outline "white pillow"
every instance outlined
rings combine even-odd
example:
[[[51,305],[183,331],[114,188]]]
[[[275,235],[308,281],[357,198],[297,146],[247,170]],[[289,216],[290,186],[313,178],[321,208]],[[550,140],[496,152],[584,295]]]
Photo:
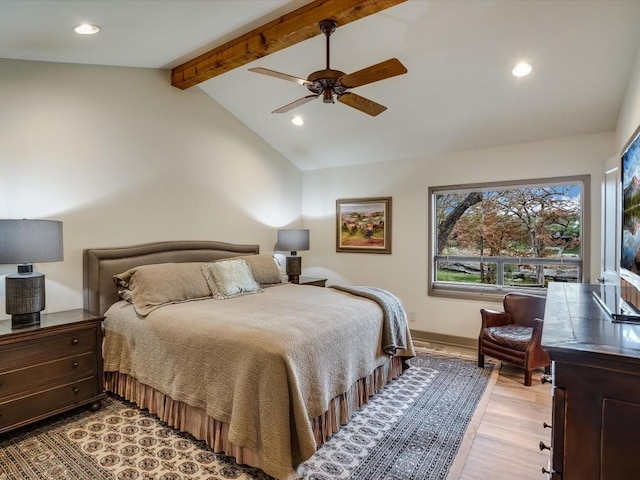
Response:
[[[289,283],[288,276],[286,272],[286,256],[282,254],[278,254],[274,253],[273,256],[275,262],[278,268],[280,276],[281,283]]]
[[[219,261],[202,265],[202,270],[211,290],[213,297],[217,299],[223,299],[230,298],[250,293],[258,293],[262,291],[252,275],[252,271],[248,263],[242,259]]]

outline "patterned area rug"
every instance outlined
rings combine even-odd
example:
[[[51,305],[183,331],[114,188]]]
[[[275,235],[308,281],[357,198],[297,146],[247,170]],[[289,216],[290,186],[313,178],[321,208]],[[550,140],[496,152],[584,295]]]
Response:
[[[473,359],[448,356],[431,352],[421,353],[411,361],[412,367],[378,394],[312,457],[298,468],[301,478],[308,480],[416,480],[447,479],[455,459],[467,456],[460,450],[466,430],[470,441],[476,430],[468,427],[483,396],[495,381],[494,365],[480,370]],[[237,465],[231,458],[216,454],[203,443],[166,426],[155,417],[116,397],[108,397],[103,408],[97,412],[81,410],[0,436],[0,480],[62,479],[67,480],[133,480],[142,479],[165,480],[273,480],[257,469]]]

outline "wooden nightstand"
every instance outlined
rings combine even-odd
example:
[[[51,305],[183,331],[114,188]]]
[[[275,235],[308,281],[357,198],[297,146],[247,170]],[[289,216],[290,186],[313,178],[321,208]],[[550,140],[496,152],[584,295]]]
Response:
[[[308,277],[300,276],[299,280],[299,284],[302,285],[310,285],[314,286],[325,287],[327,279],[326,278],[322,278]]]
[[[62,312],[42,314],[40,326],[16,330],[11,330],[11,320],[0,321],[0,433],[25,425],[80,406],[90,404],[92,409],[98,410],[105,395],[104,390],[102,348],[102,317],[91,315],[83,310],[70,310]]]

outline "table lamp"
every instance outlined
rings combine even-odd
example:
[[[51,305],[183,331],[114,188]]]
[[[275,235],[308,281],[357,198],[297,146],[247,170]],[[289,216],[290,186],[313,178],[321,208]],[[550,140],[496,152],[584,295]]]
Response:
[[[301,257],[297,256],[297,251],[309,250],[309,229],[282,229],[278,231],[278,250],[286,251],[287,250],[291,252],[291,255],[286,257],[286,272],[291,283],[299,283],[299,278],[302,272]]]
[[[11,315],[11,323],[12,329],[31,327],[40,324],[40,313],[45,307],[45,278],[44,274],[33,271],[33,263],[63,261],[63,246],[62,222],[47,220],[16,220],[0,219],[0,264],[18,264],[17,273],[5,276],[6,294],[6,313]]]

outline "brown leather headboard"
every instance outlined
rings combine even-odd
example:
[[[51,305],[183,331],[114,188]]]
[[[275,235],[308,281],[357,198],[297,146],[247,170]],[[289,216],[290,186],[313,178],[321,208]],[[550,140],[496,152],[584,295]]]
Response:
[[[119,300],[113,276],[136,266],[172,262],[204,262],[241,255],[259,254],[259,245],[244,245],[213,241],[166,241],[121,247],[88,249],[83,250],[83,274],[84,308],[94,314],[103,315],[111,305]]]

